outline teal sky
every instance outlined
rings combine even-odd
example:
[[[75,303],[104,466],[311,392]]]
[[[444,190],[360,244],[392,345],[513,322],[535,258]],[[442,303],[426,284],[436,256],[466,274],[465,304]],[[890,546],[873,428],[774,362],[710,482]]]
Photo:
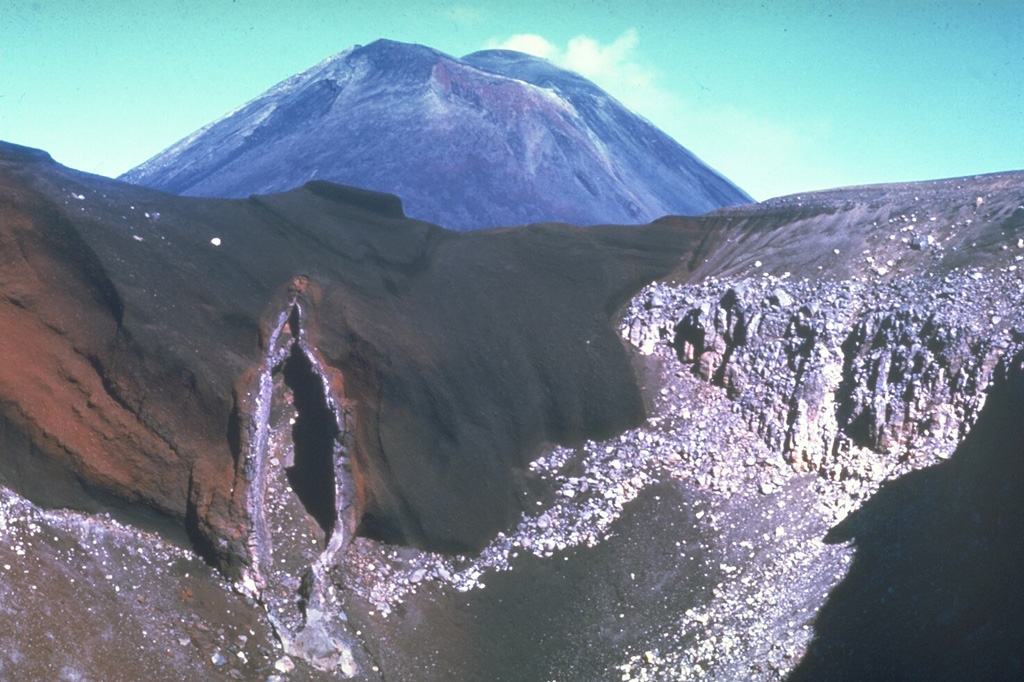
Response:
[[[931,179],[1024,168],[1024,0],[698,1],[524,0],[502,3],[468,0],[455,2],[280,0],[3,0],[0,4],[0,138],[48,150],[61,164],[114,177],[286,78],[347,47],[383,38],[425,44],[457,57],[493,46],[511,46],[537,53],[583,74],[672,136],[757,199],[843,185]]]

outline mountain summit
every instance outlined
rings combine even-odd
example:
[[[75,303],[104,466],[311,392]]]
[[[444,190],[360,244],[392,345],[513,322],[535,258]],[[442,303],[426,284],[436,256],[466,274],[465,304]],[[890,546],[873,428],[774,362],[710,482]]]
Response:
[[[409,215],[459,230],[547,221],[636,224],[670,214],[701,214],[725,206],[752,202],[750,197],[664,133],[582,77],[536,57],[505,50],[482,51],[457,59],[425,46],[382,40],[352,47],[287,80],[121,176],[125,181],[183,195],[235,198],[281,191],[318,179],[397,194]]]

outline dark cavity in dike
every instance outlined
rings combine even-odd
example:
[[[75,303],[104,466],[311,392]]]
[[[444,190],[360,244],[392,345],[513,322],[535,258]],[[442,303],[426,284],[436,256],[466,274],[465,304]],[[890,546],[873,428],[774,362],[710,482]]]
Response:
[[[339,430],[334,414],[328,406],[322,381],[314,371],[312,363],[297,343],[293,343],[282,370],[285,383],[291,390],[297,415],[292,431],[295,458],[293,466],[285,469],[289,484],[307,511],[321,527],[329,539],[334,529],[336,513],[336,497],[334,481],[334,449]]]

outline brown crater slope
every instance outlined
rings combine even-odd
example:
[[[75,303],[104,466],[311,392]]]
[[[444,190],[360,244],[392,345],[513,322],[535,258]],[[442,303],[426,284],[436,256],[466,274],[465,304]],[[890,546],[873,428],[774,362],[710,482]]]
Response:
[[[254,462],[258,452],[258,375],[268,369],[276,325],[294,304],[301,310],[301,334],[331,387],[332,398],[345,414],[345,439],[358,493],[357,516],[364,534],[446,551],[478,548],[517,514],[523,478],[515,474],[543,441],[571,443],[610,435],[640,422],[645,410],[628,351],[614,329],[615,314],[640,287],[695,258],[711,225],[684,219],[633,228],[548,225],[460,234],[405,218],[396,198],[318,182],[290,192],[241,200],[209,200],[173,196],[66,169],[37,151],[4,144],[0,182],[0,413],[1,482],[47,505],[116,510],[171,533],[181,530],[231,573],[250,560]]]

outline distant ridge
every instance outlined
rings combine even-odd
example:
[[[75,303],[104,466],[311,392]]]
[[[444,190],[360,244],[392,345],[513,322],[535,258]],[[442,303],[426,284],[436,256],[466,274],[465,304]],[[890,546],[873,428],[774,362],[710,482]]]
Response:
[[[282,191],[318,179],[399,195],[407,215],[459,230],[550,221],[587,225],[601,223],[638,224],[669,214],[702,214],[721,207],[753,202],[749,196],[650,123],[630,111],[586,79],[536,57],[501,49],[478,52],[457,59],[425,46],[378,40],[368,45],[352,47],[283,82],[121,176],[127,182],[184,195],[236,198]]]

